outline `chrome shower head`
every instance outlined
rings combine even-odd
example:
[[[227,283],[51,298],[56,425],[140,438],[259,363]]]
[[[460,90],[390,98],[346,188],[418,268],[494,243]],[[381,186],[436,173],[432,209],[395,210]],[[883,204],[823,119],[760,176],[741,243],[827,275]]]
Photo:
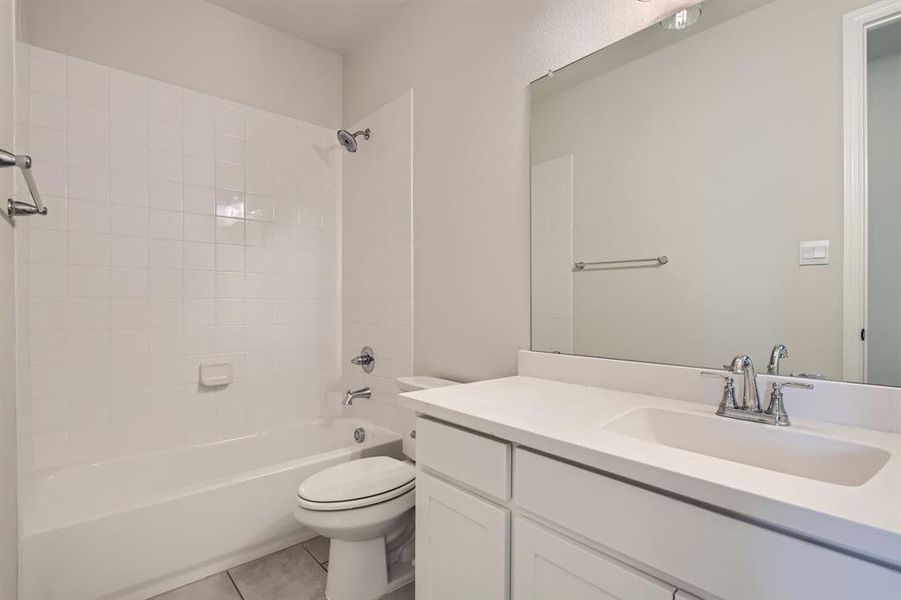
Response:
[[[371,131],[368,127],[367,129],[353,133],[346,130],[339,130],[337,133],[337,138],[340,144],[348,151],[352,153],[357,152],[358,145],[356,140],[357,136],[362,135],[366,140],[370,139]]]

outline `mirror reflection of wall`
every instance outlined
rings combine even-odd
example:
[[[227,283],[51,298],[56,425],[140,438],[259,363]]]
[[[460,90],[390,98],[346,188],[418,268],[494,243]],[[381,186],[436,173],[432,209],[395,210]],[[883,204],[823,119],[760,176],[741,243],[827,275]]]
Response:
[[[899,386],[901,382],[901,242],[901,137],[901,21],[896,21],[870,31],[867,42],[867,106],[868,176],[867,329],[866,382]]]
[[[533,245],[533,349],[716,368],[738,353],[751,354],[760,370],[765,370],[773,346],[784,342],[791,352],[782,367],[782,374],[818,374],[841,380],[843,372],[843,114],[842,15],[872,3],[862,0],[741,2],[707,0],[699,24],[680,33],[654,26],[532,84],[533,235],[538,235],[549,212],[547,174],[554,162],[571,156],[572,237],[558,236],[559,248],[547,248],[548,237]],[[651,257],[668,255],[668,264],[645,263],[574,270],[572,262]],[[555,312],[544,299],[566,297],[566,290],[550,290],[550,281],[572,288],[572,317],[558,304]],[[901,355],[901,301],[896,302],[892,322],[896,372]],[[571,319],[571,349],[565,335],[549,335],[554,314]],[[802,242],[815,242],[810,254],[802,255]],[[894,291],[901,300],[901,268]],[[566,193],[559,193],[559,202],[570,202]],[[891,253],[896,266],[901,247]]]

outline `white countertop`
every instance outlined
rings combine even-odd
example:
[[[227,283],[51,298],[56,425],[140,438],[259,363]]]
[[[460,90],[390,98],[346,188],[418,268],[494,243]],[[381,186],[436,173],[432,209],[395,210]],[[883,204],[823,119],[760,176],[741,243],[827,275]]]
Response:
[[[399,403],[419,413],[485,433],[562,458],[699,501],[769,525],[901,568],[901,435],[805,420],[793,421],[792,430],[879,447],[893,453],[887,464],[871,479],[861,486],[844,486],[776,472],[643,441],[604,430],[601,426],[637,407],[647,406],[707,414],[714,410],[710,405],[534,378],[519,376],[402,394]],[[770,427],[747,422],[747,427]]]

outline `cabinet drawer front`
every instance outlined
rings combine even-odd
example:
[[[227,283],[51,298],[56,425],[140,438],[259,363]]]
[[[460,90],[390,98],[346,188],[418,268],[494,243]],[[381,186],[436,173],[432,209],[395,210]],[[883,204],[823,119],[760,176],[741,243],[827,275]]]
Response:
[[[416,498],[416,595],[419,600],[504,600],[508,598],[509,530],[509,511],[424,473],[418,473],[417,477]]]
[[[556,600],[562,598],[569,600],[607,600],[613,598],[625,598],[639,600],[672,600],[675,588],[549,531],[525,519],[517,517],[514,522],[513,538],[514,542],[513,559],[513,597],[517,600]]]
[[[876,599],[901,598],[901,573],[786,535],[732,518],[565,463],[518,448],[515,459],[514,500],[522,508],[674,578],[720,597],[732,599],[787,598],[859,598]]]
[[[503,501],[509,500],[511,493],[511,446],[507,443],[424,418],[418,418],[416,427],[417,437],[417,463],[428,467],[488,495]]]

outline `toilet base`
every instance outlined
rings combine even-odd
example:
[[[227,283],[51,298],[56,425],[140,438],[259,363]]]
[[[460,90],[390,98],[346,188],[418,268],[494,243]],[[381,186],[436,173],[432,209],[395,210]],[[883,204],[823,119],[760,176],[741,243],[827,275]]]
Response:
[[[388,592],[388,571],[386,562],[385,541],[383,536],[375,539],[364,541],[344,541],[333,538],[330,543],[329,560],[329,570],[327,578],[326,595],[328,600],[373,600]]]

